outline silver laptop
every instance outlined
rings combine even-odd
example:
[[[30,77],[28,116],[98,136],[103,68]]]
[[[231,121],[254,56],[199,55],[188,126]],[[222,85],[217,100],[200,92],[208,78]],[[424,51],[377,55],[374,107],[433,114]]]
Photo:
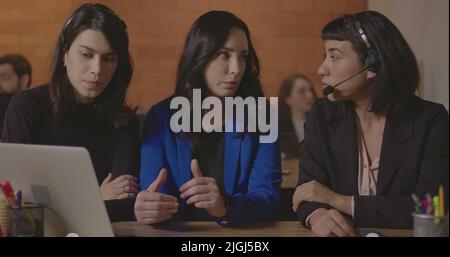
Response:
[[[75,233],[81,236],[113,236],[113,230],[104,203],[102,199],[94,169],[88,152],[85,148],[77,147],[67,147],[0,143],[0,181],[9,180],[16,191],[21,189],[25,201],[45,203],[45,236],[64,236],[70,233]]]

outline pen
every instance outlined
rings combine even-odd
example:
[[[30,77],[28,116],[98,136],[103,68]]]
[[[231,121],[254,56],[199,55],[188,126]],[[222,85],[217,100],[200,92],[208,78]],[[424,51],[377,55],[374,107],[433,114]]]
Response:
[[[413,200],[416,205],[416,206],[420,208],[420,205],[422,205],[419,198],[416,194],[411,194],[411,196]]]
[[[7,181],[4,181],[1,187],[4,194],[6,198],[11,206],[15,206],[15,202],[14,191],[9,181],[5,180]]]
[[[429,213],[431,203],[427,201],[429,200],[425,199],[423,200],[422,201],[422,212],[420,213],[424,214],[428,214],[428,211]]]
[[[440,204],[439,198],[438,196],[434,196],[433,199],[434,211],[434,215],[435,217],[439,217],[440,215],[440,208],[439,204]]]
[[[443,185],[440,185],[439,188],[439,192],[440,208],[440,216],[445,216],[445,202],[444,189]]]
[[[419,210],[422,210],[422,205],[420,200],[414,193],[412,194],[411,195],[411,196],[416,206]]]
[[[16,195],[16,205],[20,207],[22,206],[22,192],[23,191],[19,190]]]
[[[429,205],[426,211],[426,214],[429,215],[433,215],[433,212],[434,210],[432,197],[430,193],[426,193],[425,196],[426,200],[428,201]]]

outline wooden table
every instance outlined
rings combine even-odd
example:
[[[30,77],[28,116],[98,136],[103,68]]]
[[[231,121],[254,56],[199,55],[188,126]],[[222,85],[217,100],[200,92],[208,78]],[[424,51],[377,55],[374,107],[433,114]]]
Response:
[[[314,236],[312,232],[304,227],[297,221],[282,221],[271,223],[256,224],[237,227],[222,228],[217,223],[208,221],[193,221],[186,222],[155,227],[156,226],[141,225],[136,222],[119,222],[113,223],[113,229],[116,236],[130,237],[310,237]],[[399,237],[412,236],[412,230],[377,229],[372,229],[381,233],[386,236],[393,237]]]
[[[288,159],[282,159],[282,177],[282,181],[281,188],[296,188],[298,182],[299,168],[298,169],[299,159],[297,158],[290,158]]]

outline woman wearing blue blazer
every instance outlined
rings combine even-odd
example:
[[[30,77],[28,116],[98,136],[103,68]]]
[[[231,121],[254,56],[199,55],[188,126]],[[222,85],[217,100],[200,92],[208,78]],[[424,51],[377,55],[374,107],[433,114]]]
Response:
[[[175,94],[150,109],[144,129],[141,150],[141,165],[140,184],[142,192],[138,194],[135,206],[135,214],[139,223],[152,224],[169,220],[214,220],[223,226],[275,220],[280,201],[281,165],[278,141],[271,143],[260,143],[261,134],[257,132],[215,132],[194,132],[196,125],[191,123],[195,118],[196,89],[200,89],[201,98],[212,96],[218,98],[223,105],[225,97],[263,97],[259,76],[259,64],[257,56],[250,40],[249,30],[244,22],[232,14],[224,11],[211,11],[200,16],[193,24],[185,42],[183,53],[179,62]],[[184,97],[189,105],[188,117],[193,117],[185,130],[174,132],[172,117],[178,111],[171,109],[175,97]],[[212,123],[218,123],[221,131],[226,131],[227,123],[216,120]],[[200,116],[204,118],[209,110],[202,110]]]

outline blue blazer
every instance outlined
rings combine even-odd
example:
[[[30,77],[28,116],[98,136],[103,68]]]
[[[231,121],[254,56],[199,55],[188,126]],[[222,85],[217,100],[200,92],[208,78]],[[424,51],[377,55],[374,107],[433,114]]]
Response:
[[[224,140],[224,180],[225,194],[230,197],[232,205],[232,212],[229,225],[266,221],[274,221],[280,204],[281,162],[278,140],[274,143],[259,143],[259,136],[255,133],[243,132],[226,132]],[[190,166],[192,155],[192,148],[190,140],[171,131],[170,126],[170,114],[174,111],[169,109],[171,97],[155,105],[149,110],[143,132],[141,151],[141,163],[140,182],[141,190],[145,190],[156,178],[162,168],[166,168],[169,174],[160,192],[176,196],[181,203],[179,211],[187,206],[180,197],[179,188],[192,178]]]

